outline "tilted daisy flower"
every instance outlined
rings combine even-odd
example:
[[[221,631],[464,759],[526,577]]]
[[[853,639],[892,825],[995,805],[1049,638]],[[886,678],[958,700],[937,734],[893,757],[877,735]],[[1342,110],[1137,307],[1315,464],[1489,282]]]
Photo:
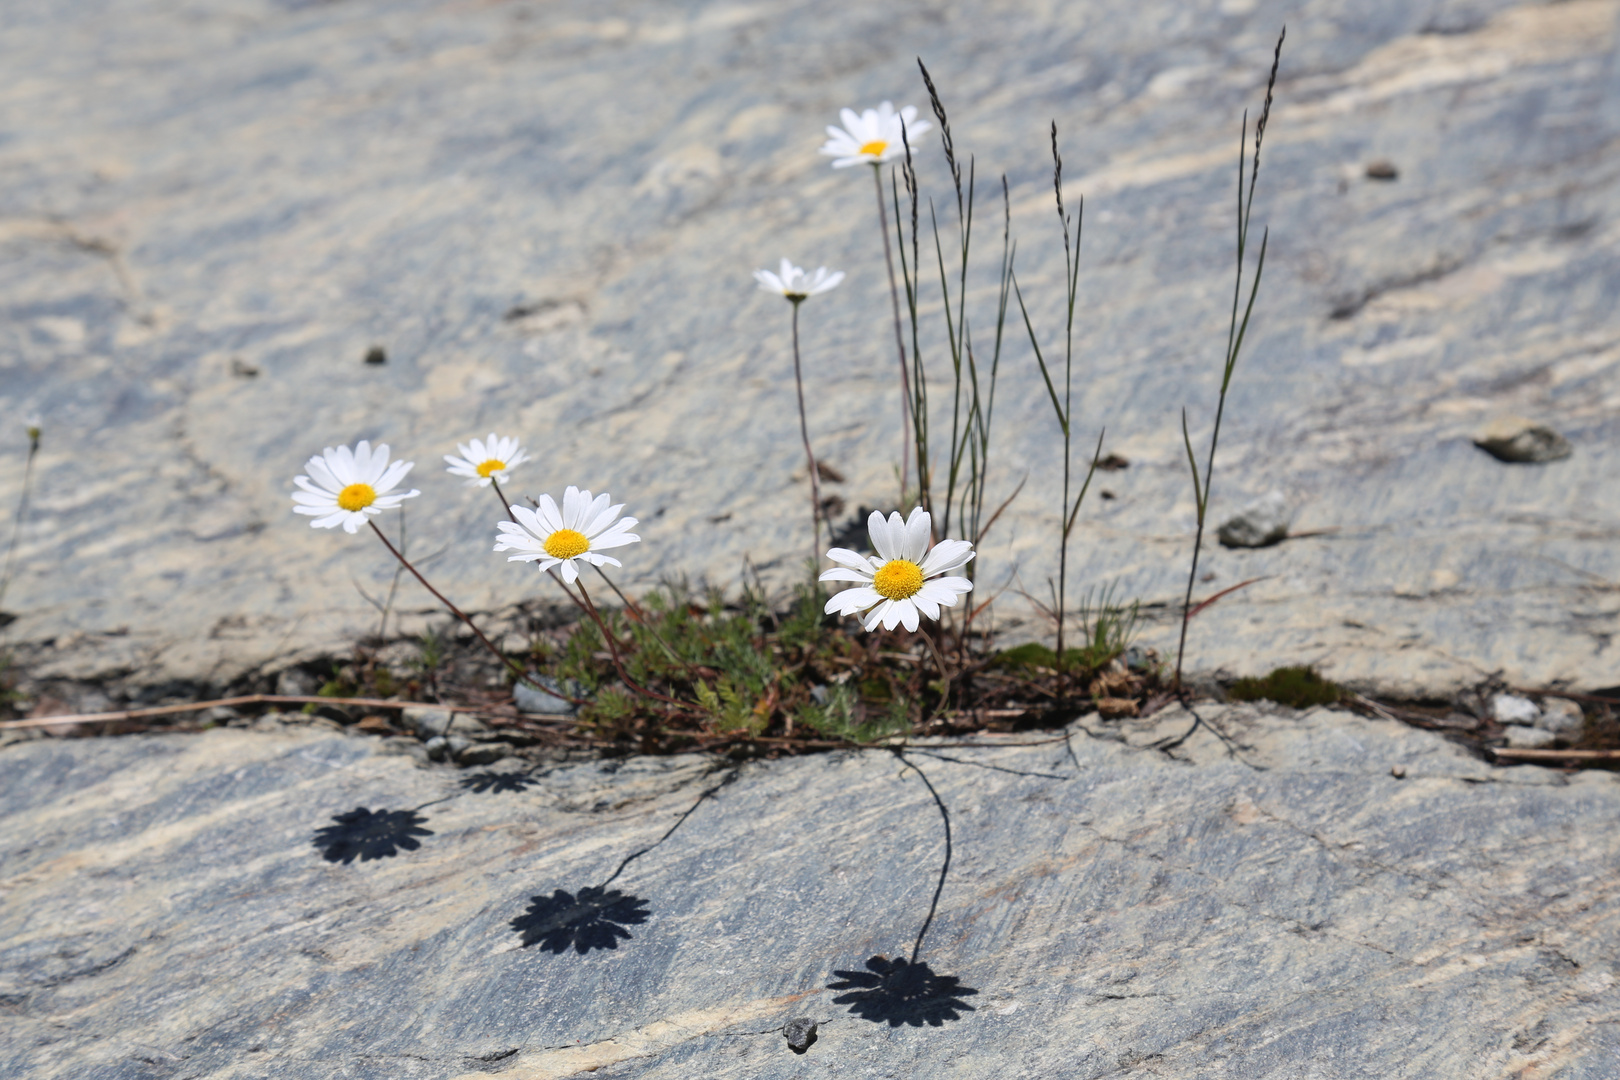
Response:
[[[340,525],[349,533],[356,533],[369,517],[399,506],[403,500],[421,494],[417,490],[396,494],[388,494],[411,470],[413,463],[402,461],[389,462],[389,447],[384,443],[372,448],[368,441],[362,439],[352,450],[348,447],[325,448],[320,456],[311,457],[306,465],[307,475],[299,475],[293,482],[303,490],[293,493],[294,513],[313,516],[312,528],[331,528]]]
[[[506,482],[512,469],[531,458],[514,437],[498,437],[493,431],[485,442],[474,437],[468,444],[457,444],[462,456],[444,455],[444,459],[449,465],[448,471],[454,475],[468,478],[468,486],[490,487],[491,483]]]
[[[636,518],[619,518],[624,504],[611,505],[607,492],[593,498],[591,491],[570,486],[565,490],[561,511],[548,493],[540,496],[538,508],[533,510],[519,505],[509,507],[517,522],[504,521],[499,524],[500,534],[493,551],[518,551],[508,561],[540,561],[541,571],[559,566],[564,583],[573,584],[580,575],[575,560],[583,560],[599,567],[605,564],[623,566],[618,560],[599,552],[639,541],[640,537],[627,531],[638,523]]]
[[[819,149],[821,154],[834,157],[833,167],[841,168],[864,163],[878,164],[904,154],[907,142],[931,129],[930,123],[916,121],[917,109],[913,106],[906,106],[897,113],[891,102],[883,101],[877,109],[867,109],[858,115],[850,108],[841,109],[842,128],[831,126],[825,128],[830,139]]]
[[[811,274],[793,265],[789,259],[783,258],[777,273],[762,269],[754,270],[754,277],[763,290],[777,293],[794,302],[829,291],[841,283],[845,276],[844,271],[829,272],[825,266],[819,267]]]
[[[973,590],[973,581],[961,576],[943,576],[960,569],[975,557],[971,541],[943,539],[930,550],[931,515],[918,506],[904,522],[897,511],[886,520],[880,512],[873,511],[868,520],[869,536],[878,556],[871,558],[843,548],[833,548],[825,554],[840,567],[822,572],[820,581],[855,581],[859,587],[836,593],[826,604],[825,613],[844,615],[861,613],[866,631],[903,625],[908,632],[919,629],[919,613],[938,620],[941,607],[955,606],[961,596]]]

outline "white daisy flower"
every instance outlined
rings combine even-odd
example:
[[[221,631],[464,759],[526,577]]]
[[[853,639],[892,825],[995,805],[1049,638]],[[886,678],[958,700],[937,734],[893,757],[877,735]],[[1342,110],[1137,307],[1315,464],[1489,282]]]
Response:
[[[403,500],[420,494],[418,490],[388,495],[413,467],[413,463],[402,461],[389,462],[389,448],[385,443],[372,448],[367,440],[361,440],[352,451],[349,447],[325,448],[320,456],[312,457],[306,464],[307,476],[299,475],[293,482],[303,490],[293,493],[294,513],[313,516],[312,528],[330,528],[340,525],[350,534],[356,533],[369,517],[399,506]]]
[[[444,455],[444,459],[449,465],[448,471],[454,475],[467,478],[469,486],[489,487],[493,483],[503,483],[508,480],[510,470],[531,458],[514,437],[498,437],[493,431],[485,442],[475,438],[467,444],[457,444],[462,456]]]
[[[819,149],[821,154],[834,157],[833,167],[841,168],[863,163],[878,164],[904,154],[907,142],[931,129],[931,123],[916,121],[917,109],[913,106],[906,106],[897,113],[891,102],[883,101],[877,109],[868,109],[858,115],[850,108],[841,109],[842,128],[831,126],[825,128],[830,139]]]
[[[640,540],[627,530],[638,523],[636,518],[618,518],[624,504],[611,505],[607,492],[593,498],[591,491],[570,486],[565,490],[561,512],[548,493],[540,496],[538,508],[534,510],[518,505],[509,507],[518,522],[502,521],[499,526],[500,533],[494,551],[518,551],[508,561],[540,561],[540,570],[548,570],[559,565],[564,583],[573,584],[579,576],[576,560],[583,560],[599,567],[605,564],[623,566],[617,559],[600,554],[601,550],[620,547]]]
[[[763,290],[777,293],[792,301],[801,301],[809,297],[829,291],[841,283],[845,276],[844,271],[829,272],[825,266],[819,267],[811,274],[793,265],[789,259],[783,258],[777,273],[762,269],[754,270],[754,277]]]
[[[889,630],[901,624],[910,632],[919,629],[919,612],[937,621],[941,606],[955,606],[959,598],[974,589],[973,581],[961,576],[940,576],[959,569],[975,557],[971,541],[943,539],[930,550],[931,515],[918,506],[904,522],[896,511],[886,521],[881,513],[874,511],[868,521],[869,535],[878,557],[868,557],[843,548],[833,548],[825,554],[840,567],[822,572],[820,581],[855,581],[860,587],[833,594],[824,611],[841,615],[863,613],[864,628],[870,632],[880,625]]]

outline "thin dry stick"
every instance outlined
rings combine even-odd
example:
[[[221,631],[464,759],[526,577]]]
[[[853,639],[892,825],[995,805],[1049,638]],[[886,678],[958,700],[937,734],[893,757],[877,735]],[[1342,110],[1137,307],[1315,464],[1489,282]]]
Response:
[[[873,169],[888,278],[890,286],[892,311],[899,361],[902,396],[902,413],[903,431],[910,432],[913,424],[910,387],[907,369],[907,361],[899,307],[898,289],[895,277],[892,252],[887,230],[887,216],[881,182],[882,166],[880,162],[873,162]],[[906,500],[906,486],[909,473],[909,439],[903,437],[899,503],[903,505]],[[902,127],[903,136],[909,153],[909,142]]]
[[[822,514],[819,487],[818,465],[811,448],[808,432],[802,381],[800,346],[798,325],[800,309],[804,296],[789,296],[792,306],[792,335],[796,389],[802,441],[807,458],[811,491],[813,535],[812,560],[819,561],[821,552],[819,529]]]

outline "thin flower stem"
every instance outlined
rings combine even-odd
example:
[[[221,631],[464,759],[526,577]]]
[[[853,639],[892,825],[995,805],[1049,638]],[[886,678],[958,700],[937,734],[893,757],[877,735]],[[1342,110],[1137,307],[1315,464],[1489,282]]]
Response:
[[[589,611],[585,606],[562,581],[554,568],[546,571],[553,580],[581,611],[589,615]],[[518,523],[516,517],[512,512],[511,507],[500,488],[498,482],[491,477],[492,489],[502,503],[503,509],[511,521]]]
[[[488,651],[522,680],[529,678],[522,668],[500,651],[471,619],[428,582],[425,578],[388,539],[372,518],[368,518],[367,523],[389,551],[417,580],[457,618],[469,627]]]
[[[952,677],[951,673],[943,656],[928,634],[925,632],[920,635],[927,645],[935,660],[944,682],[943,692],[940,704],[934,715],[938,716],[948,708]]]
[[[802,440],[807,459],[811,491],[813,536],[812,560],[819,561],[821,550],[819,531],[822,513],[819,486],[818,466],[811,447],[808,432],[802,380],[800,347],[798,323],[802,297],[789,297],[792,304],[792,334],[796,390]]]
[[[597,572],[626,606],[627,610],[636,621],[648,629],[673,660],[691,671],[691,665],[680,659],[653,626],[644,619],[644,612],[611,581],[598,565]],[[553,568],[546,571],[558,586],[580,610],[590,616],[592,612],[567,586]],[[494,492],[500,500],[510,520],[518,523],[497,481],[491,476],[491,484]],[[614,651],[613,639],[608,637],[610,651]],[[623,671],[615,653],[615,662],[623,676]]]
[[[632,679],[624,667],[613,636],[590,599],[582,581],[576,581],[576,586],[585,602],[585,607],[608,644],[613,661],[623,682],[631,689],[638,694],[682,708],[692,708],[688,704],[647,689],[641,686]]]
[[[18,545],[22,526],[25,519],[31,492],[31,478],[35,460],[39,446],[39,438],[34,428],[30,430],[30,449],[26,460],[21,497],[15,514],[12,532],[3,571],[0,575],[0,601],[2,601],[11,581],[14,558]]]
[[[910,431],[913,425],[911,397],[903,332],[900,314],[898,288],[896,281],[891,246],[887,231],[887,216],[881,182],[882,163],[873,162],[873,171],[880,217],[880,231],[883,237],[886,265],[891,294],[891,303],[899,361],[902,398],[902,419],[904,431]],[[906,502],[906,487],[910,469],[909,456],[910,440],[903,438],[900,477],[900,505]],[[921,465],[919,460],[919,479]]]

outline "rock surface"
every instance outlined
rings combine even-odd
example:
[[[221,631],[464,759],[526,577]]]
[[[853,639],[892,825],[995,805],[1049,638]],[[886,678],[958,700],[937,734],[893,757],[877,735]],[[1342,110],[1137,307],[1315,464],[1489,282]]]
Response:
[[[986,196],[1007,171],[1022,282],[1038,330],[1061,325],[1061,246],[1054,232],[1046,123],[1060,123],[1071,207],[1086,196],[1076,404],[1081,445],[1102,427],[1131,465],[1079,519],[1070,595],[1110,582],[1162,613],[1180,596],[1194,515],[1179,427],[1183,405],[1199,442],[1211,425],[1230,293],[1230,198],[1241,113],[1256,108],[1278,26],[1290,27],[1255,211],[1271,237],[1266,279],[1228,407],[1211,508],[1215,520],[1279,483],[1299,495],[1305,542],[1208,554],[1209,590],[1264,579],[1198,616],[1189,665],[1255,675],[1283,662],[1313,662],[1335,679],[1428,695],[1499,672],[1516,684],[1619,685],[1615,457],[1620,356],[1620,114],[1615,0],[1292,0],[880,3],[836,12],[807,0],[554,0],[449,6],[424,0],[211,0],[201,3],[16,0],[1,13],[0,418],[42,413],[46,430],[5,631],[15,660],[39,676],[220,681],[348,646],[374,628],[394,570],[370,537],[314,532],[290,511],[291,478],[320,447],[369,436],[418,462],[408,535],[438,583],[467,608],[494,609],[541,589],[489,552],[497,507],[444,474],[438,456],[491,429],[522,434],[536,454],[513,495],[583,484],[628,500],[646,542],[626,556],[626,583],[642,586],[677,572],[735,585],[746,555],[779,583],[796,577],[804,543],[786,305],[755,290],[749,272],[785,255],[851,275],[803,311],[811,432],[848,505],[890,505],[899,450],[888,305],[869,177],[832,168],[815,152],[841,105],[925,101],[913,57],[928,61]],[[988,588],[1041,583],[1055,568],[1056,438],[1041,378],[1015,332],[998,389],[992,493],[1030,482],[987,541],[978,565]],[[1555,468],[1507,469],[1470,445],[1478,425],[1502,412],[1544,417],[1582,448]],[[0,471],[0,507],[17,505],[24,441],[14,423]],[[936,129],[918,162],[950,225]],[[978,342],[988,342],[995,284],[987,276],[970,299]],[[938,392],[947,356],[936,316],[924,345]],[[995,200],[984,197],[977,248],[993,263]],[[405,629],[420,628],[427,597],[402,584]],[[1398,161],[1398,179],[1367,179],[1366,162]],[[1144,629],[1161,651],[1174,632],[1166,618]]]
[[[1326,710],[1296,715],[1243,708],[1205,713],[1238,747],[1236,754],[1203,729],[1169,757],[1146,744],[1187,730],[1184,713],[1104,728],[1082,720],[1067,742],[840,753],[732,767],[696,757],[569,765],[529,774],[430,767],[405,744],[309,728],[84,740],[36,739],[0,747],[0,1073],[29,1078],[258,1078],[382,1080],[612,1078],[867,1076],[1252,1078],[1613,1077],[1620,1050],[1620,776],[1485,765],[1433,734]],[[820,1029],[802,1060],[785,1044],[784,1025],[807,1017]]]

